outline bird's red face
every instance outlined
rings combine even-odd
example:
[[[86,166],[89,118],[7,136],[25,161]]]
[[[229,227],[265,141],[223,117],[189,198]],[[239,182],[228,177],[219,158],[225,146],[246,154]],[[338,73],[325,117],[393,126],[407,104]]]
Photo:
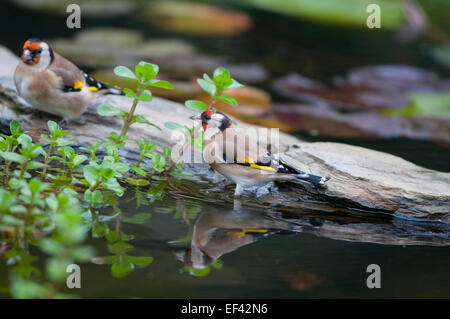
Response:
[[[209,110],[205,111],[201,114],[202,126],[204,130],[205,131],[206,131],[208,124],[208,122],[211,118],[214,113],[212,110]]]
[[[23,53],[21,57],[22,60],[25,64],[30,65],[34,65],[40,62],[40,55],[42,51],[41,45],[41,41],[36,39],[37,40],[30,39],[25,42],[25,43],[23,47]]]

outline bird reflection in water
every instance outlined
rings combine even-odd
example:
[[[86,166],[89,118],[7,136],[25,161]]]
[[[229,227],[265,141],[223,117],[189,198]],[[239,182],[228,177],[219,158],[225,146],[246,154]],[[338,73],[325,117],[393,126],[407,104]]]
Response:
[[[234,209],[228,212],[220,211],[208,208],[198,217],[193,226],[192,237],[190,247],[184,251],[176,253],[177,258],[184,263],[187,267],[195,269],[203,269],[210,266],[223,255],[234,251],[241,247],[255,242],[261,238],[275,234],[297,232],[301,231],[301,227],[286,220],[281,219],[274,214],[264,213],[241,209],[239,205],[235,205]]]

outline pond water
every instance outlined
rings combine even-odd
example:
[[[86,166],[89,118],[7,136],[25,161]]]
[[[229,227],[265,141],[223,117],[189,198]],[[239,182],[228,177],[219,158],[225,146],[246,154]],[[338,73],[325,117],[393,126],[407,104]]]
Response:
[[[130,190],[120,201],[121,215],[115,217],[111,208],[101,209],[98,215],[106,221],[96,231],[120,229],[131,246],[126,255],[155,258],[152,263],[144,267],[137,267],[126,274],[130,269],[118,269],[113,276],[104,256],[110,256],[107,239],[91,233],[86,243],[96,248],[96,260],[81,265],[82,273],[82,288],[75,292],[85,298],[303,298],[380,298],[412,298],[450,297],[450,249],[449,224],[432,222],[395,219],[389,216],[376,215],[325,208],[312,203],[310,208],[292,211],[269,207],[250,207],[245,196],[242,203],[232,202],[230,190],[216,189],[214,196],[205,196],[205,184],[187,183],[192,192],[170,190],[160,197],[155,192],[148,198],[147,194]],[[263,63],[271,72],[271,79],[294,71],[325,80],[336,74],[342,74],[352,67],[369,64],[404,63],[430,68],[445,76],[449,74],[423,58],[415,47],[392,45],[392,34],[382,33],[370,42],[365,41],[365,32],[320,26],[256,11],[253,30],[244,36],[224,39],[184,37],[207,53],[228,55],[235,61]],[[450,172],[449,149],[432,143],[406,140],[374,140],[370,141],[333,139],[300,135],[303,139],[337,141],[359,145],[394,154],[428,168]],[[24,38],[37,35],[35,29],[32,34],[21,22],[40,18],[39,37],[73,36],[73,31],[56,27],[64,21],[62,17],[21,9],[11,5],[3,10],[8,19],[0,19],[0,28],[11,32],[0,35],[0,42],[18,53]],[[118,24],[122,26],[140,28],[147,36],[162,37],[171,35],[139,24],[128,17],[119,21],[88,18],[83,21],[85,27]],[[378,264],[381,268],[381,289],[368,289],[366,267],[371,264]],[[2,261],[0,268],[0,286],[8,286],[9,270]],[[31,253],[39,257],[36,266],[43,268],[46,256],[33,248]],[[268,89],[270,83],[262,83],[260,87]]]
[[[288,213],[279,212],[275,209],[256,209],[202,201],[180,193],[164,195],[163,199],[136,206],[136,193],[124,197],[119,207],[123,211],[119,223],[114,217],[105,223],[110,230],[120,229],[128,237],[126,242],[133,246],[125,253],[130,256],[153,257],[153,263],[144,267],[137,267],[129,273],[112,274],[111,265],[102,264],[104,257],[113,255],[108,249],[108,239],[91,237],[87,242],[98,250],[94,262],[81,265],[82,276],[81,287],[75,293],[86,298],[317,298],[321,297],[332,298],[354,297],[371,298],[413,298],[450,297],[450,246],[441,246],[449,243],[449,225],[394,220],[386,216],[378,218],[365,218],[336,213],[331,214],[310,209]],[[381,268],[381,289],[368,289],[366,285],[367,274],[366,269],[369,264],[378,264]],[[0,267],[0,284],[6,284],[7,271],[4,265]],[[112,209],[103,209],[99,214],[99,218],[112,215]],[[40,258],[35,266],[42,266],[45,259],[39,252],[31,250]],[[142,216],[149,213],[151,217],[147,219]],[[63,288],[68,293],[74,292]]]

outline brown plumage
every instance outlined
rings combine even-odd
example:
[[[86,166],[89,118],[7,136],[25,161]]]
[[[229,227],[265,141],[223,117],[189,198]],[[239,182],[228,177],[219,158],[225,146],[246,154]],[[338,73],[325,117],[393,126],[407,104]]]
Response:
[[[322,188],[326,187],[325,183],[329,178],[313,175],[299,170],[284,163],[265,149],[259,146],[255,135],[254,140],[243,132],[234,129],[232,122],[224,113],[208,111],[203,112],[200,116],[193,116],[192,119],[201,120],[204,130],[211,129],[216,129],[216,132],[210,138],[205,140],[205,145],[203,153],[203,158],[213,169],[236,183],[235,195],[241,195],[244,188],[264,185],[274,181],[291,181],[299,179],[310,183],[317,187]]]
[[[209,266],[223,255],[236,250],[243,246],[253,243],[259,239],[281,231],[300,231],[299,226],[284,220],[268,215],[246,210],[242,210],[226,212],[209,209],[202,214],[195,222],[193,227],[191,244],[189,249],[185,251],[177,253],[177,257],[188,266],[197,269],[203,269]]]
[[[97,96],[107,94],[123,94],[121,90],[111,88],[107,85],[97,81],[82,71],[71,62],[53,51],[48,44],[38,39],[30,39],[25,42],[23,49],[23,54],[14,74],[15,85],[19,95],[21,96],[35,108],[45,112],[59,116],[66,120],[76,119],[85,111],[88,106]]]

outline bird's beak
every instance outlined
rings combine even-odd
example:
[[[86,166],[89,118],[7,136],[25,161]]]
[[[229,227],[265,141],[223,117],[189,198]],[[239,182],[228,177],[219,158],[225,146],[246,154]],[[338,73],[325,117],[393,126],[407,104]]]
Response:
[[[201,115],[193,115],[195,116],[191,116],[190,119],[195,120],[202,120],[202,119]],[[202,126],[204,130],[205,132],[208,124],[209,123],[202,121],[202,122]]]
[[[34,62],[34,58],[32,56],[30,51],[28,50],[24,50],[24,51],[21,57],[22,61],[27,64],[33,64]]]

